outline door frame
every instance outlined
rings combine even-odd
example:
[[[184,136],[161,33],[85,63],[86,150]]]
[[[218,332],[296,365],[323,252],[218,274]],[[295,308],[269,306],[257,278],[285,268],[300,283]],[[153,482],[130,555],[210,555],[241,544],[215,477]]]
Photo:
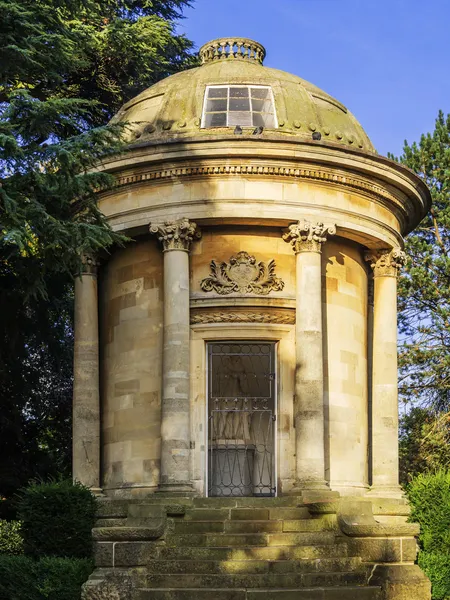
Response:
[[[206,462],[205,480],[206,490],[206,496],[209,497],[209,462],[210,458],[209,454],[210,417],[210,408],[209,404],[210,400],[209,392],[210,378],[210,357],[209,346],[216,344],[271,344],[271,350],[270,363],[273,368],[274,381],[271,386],[271,392],[273,395],[273,414],[275,418],[272,425],[273,429],[273,465],[272,469],[273,485],[275,492],[274,497],[278,496],[278,396],[279,392],[278,377],[278,340],[257,338],[233,339],[228,338],[224,339],[216,339],[205,341],[206,363],[206,424],[205,433],[207,450],[205,454]],[[232,496],[223,496],[226,497],[234,497]]]
[[[200,496],[207,497],[208,491],[207,473],[208,457],[208,410],[207,343],[217,341],[249,341],[253,340],[275,342],[275,408],[277,417],[275,431],[275,479],[276,495],[282,494],[282,489],[291,487],[295,479],[295,439],[293,425],[293,406],[295,371],[295,326],[282,324],[242,323],[236,324],[222,323],[191,324],[190,352],[191,358],[190,395],[191,399],[191,438],[192,442],[191,463],[192,483]]]

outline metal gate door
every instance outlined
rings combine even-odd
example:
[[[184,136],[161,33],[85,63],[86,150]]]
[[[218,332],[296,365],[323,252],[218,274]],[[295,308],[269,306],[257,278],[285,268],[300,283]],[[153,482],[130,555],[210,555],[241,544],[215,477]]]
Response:
[[[209,413],[208,496],[274,496],[276,491],[275,475],[275,362],[274,343],[253,341],[251,342],[216,342],[208,345],[208,373],[209,389],[208,407]]]

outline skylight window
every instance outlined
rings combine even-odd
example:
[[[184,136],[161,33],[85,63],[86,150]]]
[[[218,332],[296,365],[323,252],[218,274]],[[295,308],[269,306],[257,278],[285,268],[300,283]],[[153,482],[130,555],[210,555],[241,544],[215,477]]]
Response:
[[[271,88],[262,86],[210,86],[206,88],[202,124],[202,128],[225,127],[234,127],[238,125],[242,127],[258,127],[273,128],[277,127],[273,96]]]

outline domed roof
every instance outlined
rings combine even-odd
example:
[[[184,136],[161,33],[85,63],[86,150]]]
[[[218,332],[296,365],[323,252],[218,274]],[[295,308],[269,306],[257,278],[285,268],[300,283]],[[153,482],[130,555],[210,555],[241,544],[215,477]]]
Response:
[[[311,140],[313,132],[320,133],[323,141],[330,141],[336,144],[372,152],[374,148],[365,132],[357,120],[341,103],[312,84],[296,76],[283,71],[262,66],[266,51],[259,43],[241,38],[225,38],[209,42],[200,49],[202,66],[181,72],[166,78],[146,90],[123,106],[112,121],[128,121],[130,141],[138,143],[156,140],[198,136],[225,135],[230,133],[230,127],[205,127],[203,117],[207,86],[265,86],[272,89],[276,115],[275,127],[265,127],[264,138],[274,134],[300,141]]]

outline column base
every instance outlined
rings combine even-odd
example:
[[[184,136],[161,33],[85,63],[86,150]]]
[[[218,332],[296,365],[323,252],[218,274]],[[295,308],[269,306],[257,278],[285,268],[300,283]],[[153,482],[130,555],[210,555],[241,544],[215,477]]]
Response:
[[[399,485],[394,486],[372,486],[369,491],[365,495],[366,497],[379,498],[391,498],[400,499],[406,497],[402,489]]]
[[[316,481],[311,480],[307,481],[297,481],[293,487],[282,495],[302,495],[303,492],[331,492],[329,485],[325,480],[321,481]]]
[[[161,484],[157,490],[153,493],[163,496],[172,497],[170,496],[191,497],[196,496],[196,492],[191,484]]]
[[[89,488],[92,494],[97,497],[105,497],[105,495],[102,488],[96,487],[91,487]]]

